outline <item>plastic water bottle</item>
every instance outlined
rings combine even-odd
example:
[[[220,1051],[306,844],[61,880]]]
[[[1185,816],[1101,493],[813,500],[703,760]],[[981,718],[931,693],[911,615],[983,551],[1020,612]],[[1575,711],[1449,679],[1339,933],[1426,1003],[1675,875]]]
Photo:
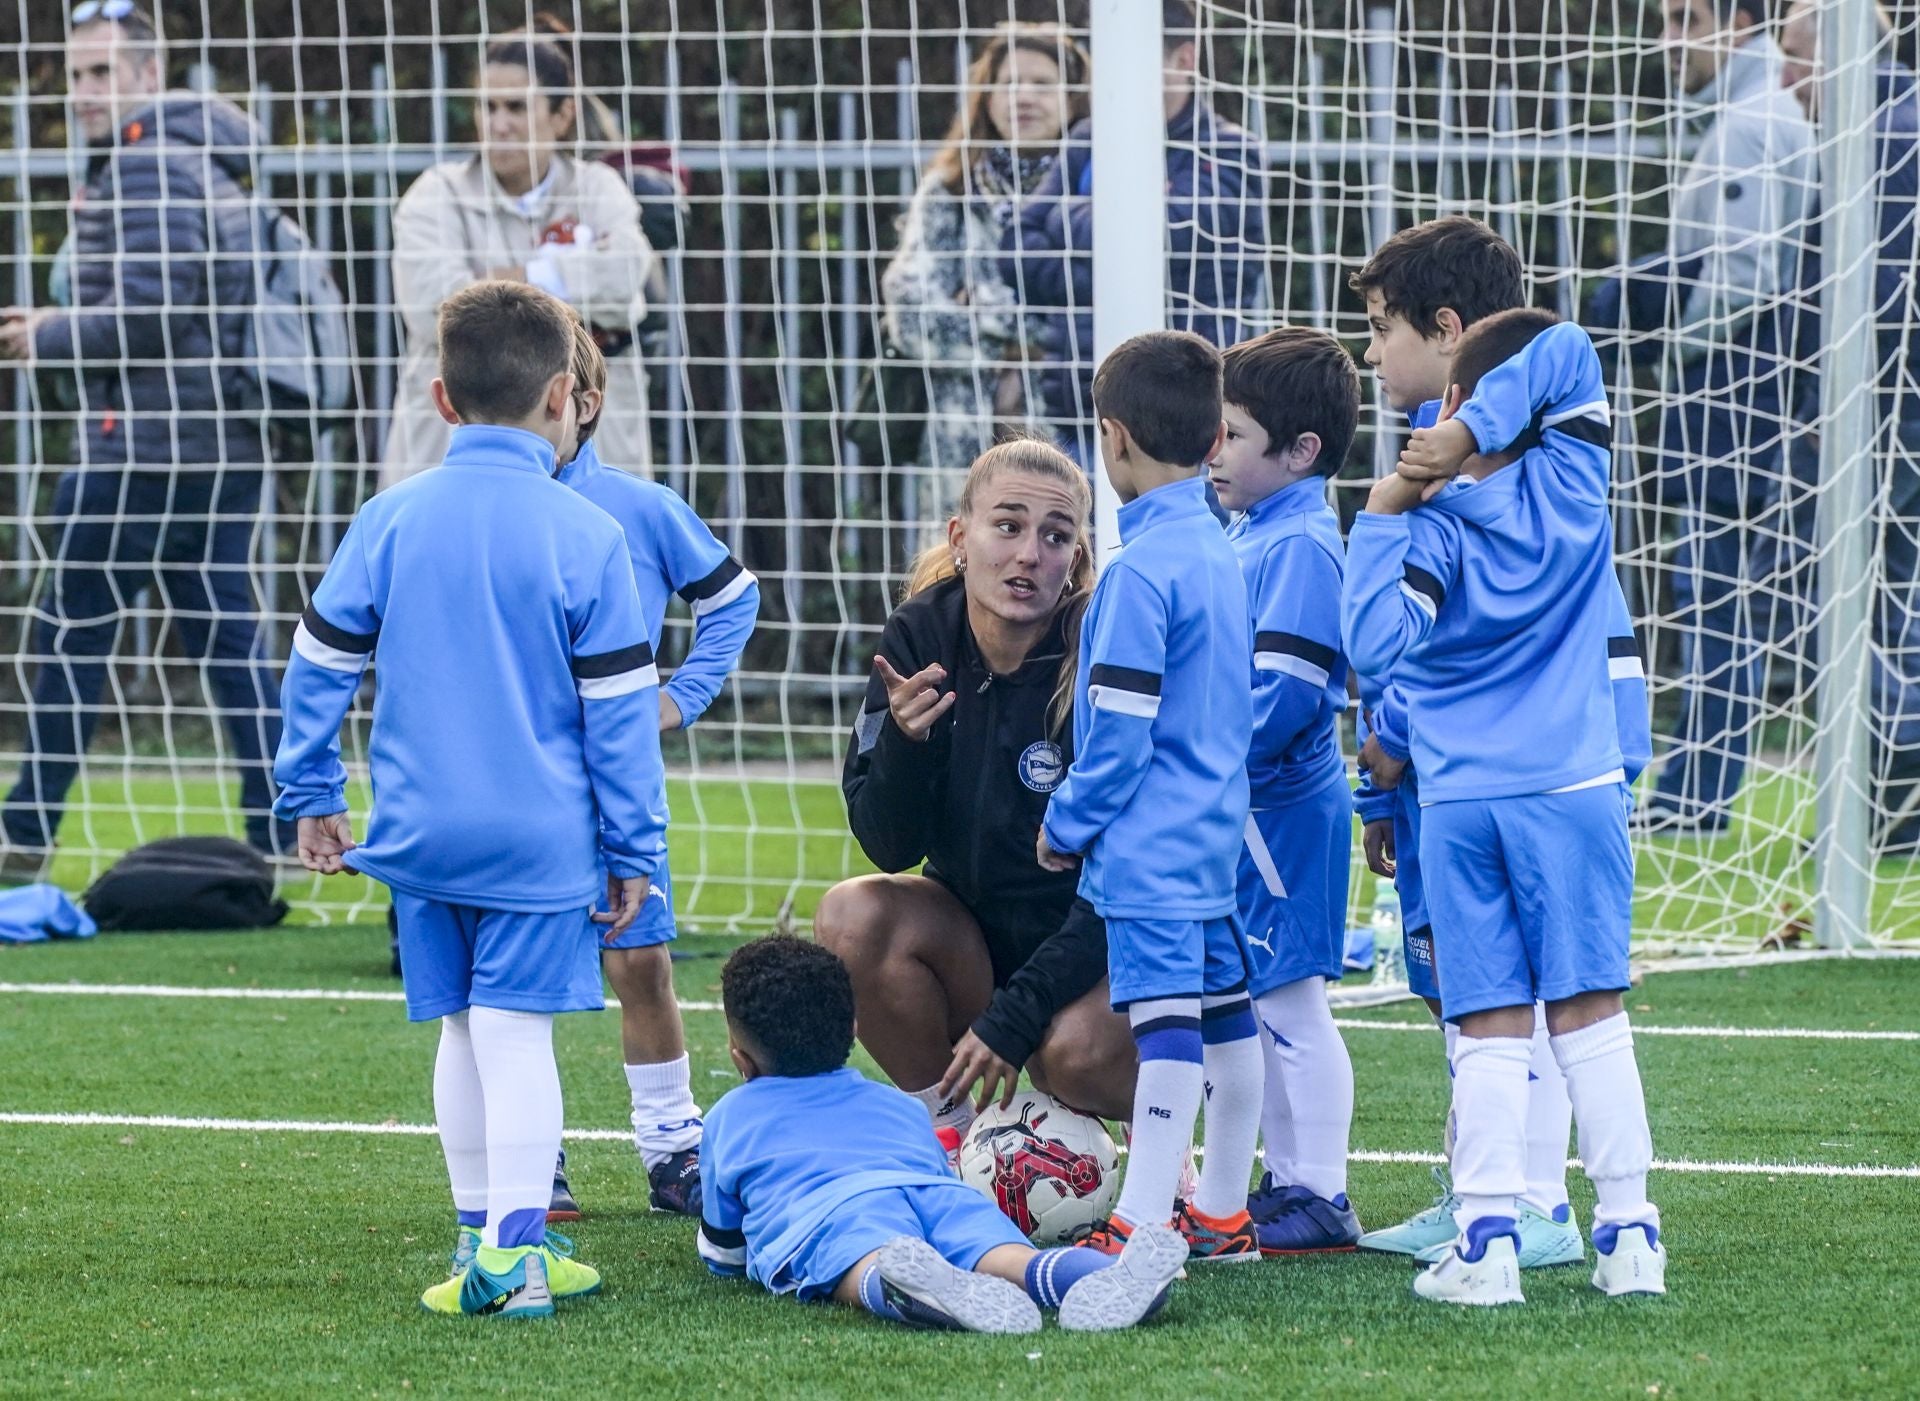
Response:
[[[1389,878],[1376,877],[1374,899],[1370,923],[1374,938],[1374,966],[1373,981],[1378,984],[1405,983],[1407,979],[1402,938],[1400,905],[1397,891]]]

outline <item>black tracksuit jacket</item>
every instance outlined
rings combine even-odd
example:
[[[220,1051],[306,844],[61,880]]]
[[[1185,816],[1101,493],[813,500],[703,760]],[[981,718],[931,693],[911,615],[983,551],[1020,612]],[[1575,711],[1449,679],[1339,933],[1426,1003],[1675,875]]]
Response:
[[[1015,673],[995,676],[982,660],[968,623],[963,582],[954,578],[904,601],[887,621],[878,650],[903,677],[938,661],[947,674],[939,689],[958,691],[958,699],[923,744],[908,740],[892,722],[884,684],[873,676],[845,760],[842,782],[852,832],[872,863],[893,874],[925,862],[924,873],[944,885],[972,912],[985,934],[997,991],[972,1030],[995,1053],[1017,1066],[1025,1063],[1059,1010],[1092,989],[1106,973],[1105,923],[1076,893],[1078,872],[1049,873],[1035,859],[1035,840],[1051,793],[1072,761],[1071,726],[1050,734],[1046,716],[1067,647],[1058,622]]]

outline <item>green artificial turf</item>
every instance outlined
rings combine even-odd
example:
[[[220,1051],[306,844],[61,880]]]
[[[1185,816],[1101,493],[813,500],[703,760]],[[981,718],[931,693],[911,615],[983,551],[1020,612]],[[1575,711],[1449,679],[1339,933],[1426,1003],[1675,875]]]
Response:
[[[0,1395],[551,1394],[813,1396],[1481,1396],[1501,1398],[1899,1396],[1920,1388],[1920,1276],[1903,1241],[1920,1180],[1656,1171],[1674,1292],[1665,1299],[1603,1300],[1576,1268],[1528,1276],[1528,1306],[1479,1314],[1418,1303],[1401,1260],[1357,1254],[1192,1274],[1162,1321],[1129,1336],[986,1339],[909,1334],[839,1308],[802,1306],[708,1276],[693,1257],[691,1223],[648,1214],[635,1157],[621,1142],[574,1142],[569,1158],[588,1217],[573,1231],[581,1256],[604,1271],[606,1291],[536,1325],[429,1318],[413,1304],[452,1244],[438,1145],[428,1136],[0,1123]],[[434,1028],[409,1026],[395,1003],[328,998],[276,1001],[0,993],[0,1112],[427,1124]],[[1660,1157],[1712,1162],[1909,1167],[1920,1161],[1920,1043],[1642,1035],[1638,1043]],[[87,942],[0,950],[0,981],[389,992],[383,927],[336,926],[221,935],[106,936]],[[1655,975],[1630,995],[1642,1027],[1920,1029],[1920,962],[1881,960]],[[1437,1038],[1404,1006],[1341,1015],[1380,1026],[1347,1029],[1357,1079],[1355,1150],[1430,1152],[1447,1100]],[[626,1115],[614,1012],[562,1018],[558,1043],[571,1128],[619,1129]],[[1351,1194],[1370,1225],[1396,1221],[1432,1197],[1423,1165],[1356,1163]],[[717,1013],[687,1013],[696,1092],[708,1102],[732,1083]],[[714,1002],[726,938],[687,937],[675,972],[684,1001]],[[1584,1220],[1592,1198],[1575,1174],[1575,1205]]]

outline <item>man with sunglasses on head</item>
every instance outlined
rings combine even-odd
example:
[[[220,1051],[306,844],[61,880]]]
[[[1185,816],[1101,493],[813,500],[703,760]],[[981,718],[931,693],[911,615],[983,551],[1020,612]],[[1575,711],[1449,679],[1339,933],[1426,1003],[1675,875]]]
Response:
[[[69,380],[78,407],[73,466],[60,479],[50,514],[37,519],[45,568],[21,665],[33,673],[23,768],[4,804],[0,880],[37,880],[46,870],[69,791],[99,718],[109,659],[124,611],[149,587],[180,649],[202,674],[240,774],[246,836],[263,853],[293,848],[276,840],[269,767],[280,736],[276,682],[266,660],[252,580],[252,540],[262,503],[266,442],[257,381],[236,356],[244,311],[256,298],[254,260],[230,254],[254,247],[255,207],[249,195],[250,164],[263,139],[248,117],[218,96],[166,92],[163,40],[151,16],[129,0],[87,0],[70,11],[66,60],[71,116],[89,148],[84,186],[74,195],[62,306],[0,311],[0,358],[24,361],[43,376]]]

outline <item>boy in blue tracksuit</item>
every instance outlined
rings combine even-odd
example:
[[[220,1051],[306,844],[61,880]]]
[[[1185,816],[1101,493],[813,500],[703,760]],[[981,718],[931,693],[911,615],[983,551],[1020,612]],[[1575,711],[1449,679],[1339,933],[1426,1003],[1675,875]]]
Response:
[[[573,443],[572,314],[555,298],[519,283],[481,282],[451,297],[440,310],[437,406],[455,427],[444,464],[372,499],[353,521],[298,627],[282,693],[286,723],[276,763],[278,817],[296,821],[302,862],[325,875],[356,869],[393,888],[410,1019],[441,1019],[434,1102],[461,1231],[455,1276],[424,1294],[422,1305],[437,1313],[551,1314],[556,1299],[597,1290],[598,1274],[546,1245],[545,1222],[563,1112],[552,1046],[553,1014],[603,1006],[592,906],[603,888],[613,911],[597,917],[617,936],[634,922],[664,853],[666,813],[659,744],[657,673],[621,530],[604,512],[554,481],[556,445]],[[378,802],[364,846],[353,842],[338,734],[377,644],[380,664],[368,758]]]
[[[1267,1170],[1248,1204],[1265,1254],[1353,1249],[1362,1232],[1346,1195],[1348,1142],[1353,1106],[1353,1068],[1327,1002],[1327,981],[1341,977],[1351,850],[1350,794],[1337,729],[1347,698],[1339,610],[1344,549],[1325,483],[1343,465],[1358,423],[1359,380],[1351,357],[1336,340],[1320,332],[1286,327],[1236,345],[1223,356],[1225,441],[1209,466],[1216,496],[1233,515],[1227,531],[1247,582],[1254,634],[1252,742],[1248,766],[1252,811],[1239,861],[1238,904],[1252,965],[1249,987],[1262,1028],[1265,1076],[1261,1124]]]
[[[1422,778],[1421,854],[1436,927],[1444,1013],[1462,1029],[1455,1057],[1457,1241],[1415,1284],[1420,1296],[1455,1303],[1520,1302],[1518,1212],[1526,1190],[1527,1091],[1536,998],[1545,1003],[1552,1050],[1568,1082],[1587,1172],[1597,1188],[1595,1286],[1610,1294],[1664,1292],[1665,1254],[1645,1181],[1653,1150],[1624,1006],[1633,884],[1625,784],[1606,649],[1613,575],[1609,427],[1598,358],[1583,330],[1525,308],[1492,316],[1461,337],[1440,424],[1417,432],[1402,458],[1424,481],[1396,474],[1378,482],[1351,535],[1342,631],[1356,670],[1397,675],[1408,699],[1411,743]]]
[[[581,397],[577,448],[560,468],[559,480],[616,519],[625,535],[650,646],[659,651],[669,597],[678,592],[693,612],[694,636],[687,654],[660,692],[660,730],[687,728],[705,711],[737,663],[753,630],[760,598],[756,579],[724,547],[677,492],[601,462],[592,439],[603,407],[608,377],[604,358],[584,324],[575,326],[574,371]],[[656,870],[643,911],[625,931],[602,940],[603,966],[621,1007],[624,1070],[631,1099],[636,1146],[648,1175],[653,1209],[698,1216],[700,1109],[692,1094],[682,1020],[673,987],[668,945],[675,937],[671,876],[665,859]]]
[[[1487,316],[1525,305],[1519,255],[1494,230],[1471,218],[1451,217],[1420,223],[1389,238],[1350,282],[1364,299],[1372,334],[1366,358],[1377,372],[1382,397],[1418,430],[1436,424],[1460,335]],[[1369,870],[1394,879],[1400,902],[1408,986],[1441,1018],[1440,979],[1419,858],[1420,802],[1417,768],[1412,764],[1405,691],[1391,674],[1359,677],[1362,708],[1359,727],[1362,783],[1354,795]],[[1520,1208],[1521,1264],[1528,1269],[1584,1259],[1584,1245],[1566,1191],[1566,1150],[1573,1109],[1549,1045],[1543,1010],[1535,1031],[1528,1119],[1528,1189]],[[1607,646],[1619,739],[1630,783],[1652,756],[1648,697],[1629,611],[1616,578],[1607,589],[1610,618]],[[1401,1224],[1368,1233],[1361,1247],[1437,1259],[1455,1236],[1455,1200],[1445,1188],[1433,1205]],[[1443,1021],[1449,1076],[1459,1029]]]
[[[807,1301],[833,1299],[908,1326],[1002,1333],[1038,1332],[1042,1307],[1058,1308],[1061,1327],[1077,1331],[1118,1330],[1157,1313],[1188,1252],[1179,1234],[1164,1224],[1138,1231],[1117,1259],[1073,1248],[1037,1251],[989,1197],[955,1179],[922,1104],[845,1066],[854,1040],[854,989],[844,964],[822,945],[775,935],[744,944],[729,957],[720,977],[730,1056],[746,1083],[724,1095],[709,1114],[701,1169],[704,1185],[698,1253],[715,1275],[749,1278],[770,1291]]]
[[[1121,1249],[1131,1229],[1173,1217],[1177,1181],[1206,1085],[1206,1155],[1193,1202],[1181,1204],[1177,1223],[1197,1260],[1258,1260],[1260,1248],[1245,1202],[1259,1122],[1262,1062],[1247,985],[1246,947],[1236,912],[1236,871],[1248,810],[1247,760],[1252,719],[1249,679],[1253,644],[1246,589],[1234,554],[1207,505],[1204,466],[1222,440],[1219,353],[1190,331],[1135,336],[1108,356],[1095,377],[1094,395],[1103,462],[1119,497],[1123,551],[1104,566],[1082,625],[1075,706],[1075,760],[1050,800],[1036,848],[1041,865],[1061,871],[1083,861],[1079,891],[1107,921],[1111,998],[1133,1027],[1139,1058],[1129,1167],[1111,1220],[1097,1227],[1088,1245],[1110,1253]]]

